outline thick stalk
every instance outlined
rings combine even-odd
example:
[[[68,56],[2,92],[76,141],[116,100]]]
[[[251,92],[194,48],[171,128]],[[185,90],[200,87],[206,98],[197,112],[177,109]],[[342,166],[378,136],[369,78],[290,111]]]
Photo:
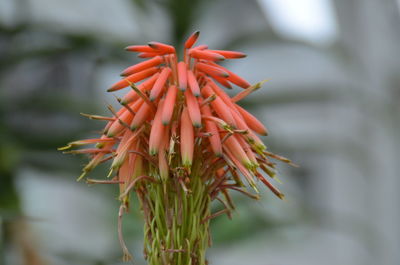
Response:
[[[210,241],[209,234],[210,198],[206,189],[206,184],[201,181],[200,177],[193,175],[189,181],[182,182],[175,178],[170,178],[164,182],[152,183],[146,186],[147,190],[139,195],[145,217],[144,252],[149,265],[207,265],[205,253]]]

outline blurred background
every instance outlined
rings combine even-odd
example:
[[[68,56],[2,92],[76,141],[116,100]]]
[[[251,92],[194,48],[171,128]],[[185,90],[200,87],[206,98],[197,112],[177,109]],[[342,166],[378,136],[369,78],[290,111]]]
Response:
[[[191,0],[113,0],[0,0],[0,264],[13,265],[121,264],[122,253],[117,240],[117,218],[118,206],[116,186],[89,186],[75,181],[86,159],[81,156],[63,155],[55,149],[72,140],[90,137],[103,126],[102,122],[87,120],[78,113],[106,114],[106,104],[115,102],[115,98],[104,91],[118,79],[120,71],[140,60],[122,49],[127,45],[147,43],[152,40],[178,45],[194,30],[201,30],[200,43],[218,49],[231,49],[248,53],[248,58],[226,62],[224,65],[253,83],[266,79],[272,79],[243,103],[267,125],[271,134],[264,139],[270,150],[290,158],[301,167],[295,169],[281,163],[279,171],[287,201],[279,201],[267,189],[262,191],[263,200],[256,202],[239,195],[235,196],[238,206],[232,222],[223,215],[212,222],[214,244],[208,253],[210,264],[295,265],[400,265],[400,197],[397,191],[400,186],[400,115],[400,0]],[[124,218],[124,232],[137,264],[145,264],[142,255],[142,224],[139,210],[134,207],[132,213]],[[101,178],[107,171],[98,169],[92,176]]]

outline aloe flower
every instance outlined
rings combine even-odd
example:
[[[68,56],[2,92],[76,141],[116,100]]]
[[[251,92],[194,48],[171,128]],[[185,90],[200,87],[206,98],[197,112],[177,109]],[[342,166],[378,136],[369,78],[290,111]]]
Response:
[[[72,150],[67,153],[84,153],[90,156],[91,160],[84,168],[79,180],[101,163],[112,160],[108,180],[87,179],[88,183],[118,184],[120,189],[119,236],[126,261],[131,257],[122,237],[122,215],[129,210],[129,201],[133,191],[137,196],[145,219],[144,238],[144,251],[148,264],[185,264],[202,265],[207,264],[205,252],[211,241],[209,230],[209,220],[224,213],[230,217],[234,206],[231,196],[231,191],[243,193],[254,199],[259,199],[257,185],[260,181],[282,200],[283,194],[270,182],[275,176],[275,163],[270,160],[275,159],[290,163],[287,159],[267,151],[258,135],[267,135],[268,131],[257,118],[238,105],[239,101],[261,87],[263,82],[252,85],[236,74],[216,63],[228,59],[237,59],[247,57],[244,53],[233,51],[213,50],[204,45],[194,46],[199,36],[199,32],[194,32],[185,43],[183,53],[183,60],[178,62],[178,54],[173,46],[157,42],[150,42],[146,45],[127,46],[126,51],[137,52],[139,57],[148,59],[125,69],[122,73],[123,78],[108,89],[109,92],[125,89],[127,92],[123,98],[118,98],[121,108],[117,111],[109,106],[112,117],[82,114],[92,119],[107,121],[103,134],[99,138],[76,141],[60,149],[64,150],[77,146],[94,144],[92,148]],[[221,88],[225,87],[231,89],[234,84],[243,89],[232,98]],[[218,200],[224,208],[216,213],[211,213],[210,206],[213,200]]]

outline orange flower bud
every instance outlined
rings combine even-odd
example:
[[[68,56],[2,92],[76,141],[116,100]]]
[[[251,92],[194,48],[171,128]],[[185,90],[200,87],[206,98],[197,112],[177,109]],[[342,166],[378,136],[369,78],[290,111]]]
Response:
[[[182,162],[183,166],[187,168],[190,168],[192,164],[193,159],[194,145],[194,130],[187,108],[184,108],[182,112],[181,118],[180,123],[181,121],[180,134],[180,146]]]
[[[114,91],[119,90],[128,86],[130,86],[131,83],[135,83],[140,81],[144,79],[149,77],[154,74],[158,71],[158,68],[156,67],[152,67],[137,73],[131,75],[122,80],[119,81],[110,87],[107,91],[110,92]]]
[[[191,70],[188,70],[187,72],[188,84],[192,92],[195,97],[199,97],[200,95],[200,90],[199,85],[197,81],[195,76]]]
[[[185,91],[187,87],[187,81],[188,83],[187,76],[187,67],[185,62],[179,62],[177,66],[178,76],[178,80],[179,88],[181,91]]]
[[[236,105],[237,110],[239,111],[247,125],[253,130],[259,134],[262,135],[266,135],[268,134],[268,130],[266,128],[258,119],[248,112],[242,108],[238,105]]]
[[[199,105],[197,100],[192,93],[191,90],[186,90],[185,93],[186,103],[190,118],[194,127],[200,128],[201,126],[201,117]]]
[[[160,147],[163,136],[164,133],[165,135],[165,127],[162,123],[162,116],[163,110],[164,100],[161,100],[158,107],[157,111],[155,115],[151,129],[149,141],[149,151],[150,155],[155,155],[157,154]]]
[[[189,49],[194,45],[198,38],[200,33],[201,32],[197,31],[195,32],[189,37],[185,43],[184,47],[187,49]]]
[[[163,62],[163,58],[161,56],[157,56],[153,58],[134,65],[127,68],[121,73],[122,76],[126,76],[142,71],[147,69],[148,68],[159,65],[160,64]]]
[[[171,73],[171,69],[169,67],[165,67],[161,72],[157,80],[154,84],[152,89],[151,90],[149,99],[152,101],[156,100],[161,93],[163,88],[166,83],[168,78]]]

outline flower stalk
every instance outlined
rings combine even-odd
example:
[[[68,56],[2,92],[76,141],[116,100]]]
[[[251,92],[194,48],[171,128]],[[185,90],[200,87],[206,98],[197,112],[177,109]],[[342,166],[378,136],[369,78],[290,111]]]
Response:
[[[185,183],[176,179],[168,179],[166,182],[149,185],[139,196],[142,207],[149,209],[145,213],[144,242],[144,253],[149,265],[170,264],[182,265],[191,264],[202,265],[206,264],[206,250],[210,244],[209,230],[210,216],[210,207],[211,199],[207,192],[207,188],[199,176],[192,175],[190,183]],[[185,184],[185,188],[181,187]]]

